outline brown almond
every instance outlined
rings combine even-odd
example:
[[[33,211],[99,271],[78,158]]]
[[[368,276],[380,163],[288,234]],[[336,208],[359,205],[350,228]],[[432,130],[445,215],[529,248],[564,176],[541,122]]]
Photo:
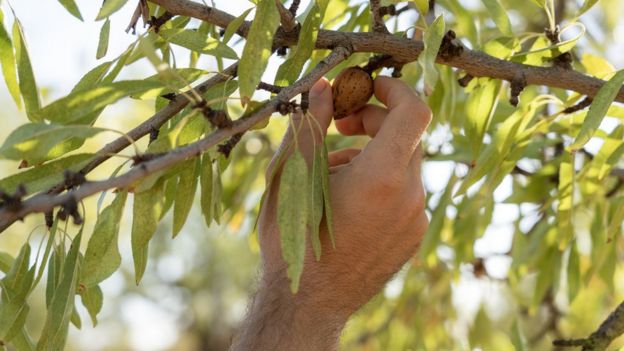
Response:
[[[366,105],[373,93],[373,80],[369,73],[357,66],[344,69],[335,79],[332,85],[333,100],[334,108],[334,119],[344,118],[357,111]]]

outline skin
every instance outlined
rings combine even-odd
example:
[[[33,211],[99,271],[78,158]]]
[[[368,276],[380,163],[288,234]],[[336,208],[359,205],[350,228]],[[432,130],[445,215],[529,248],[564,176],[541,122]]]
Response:
[[[259,232],[263,269],[257,293],[250,306],[248,315],[232,345],[231,350],[337,350],[340,334],[349,317],[380,291],[388,280],[415,254],[428,225],[428,219],[425,213],[425,194],[421,178],[421,163],[420,140],[431,119],[431,112],[411,88],[400,80],[387,77],[376,77],[374,84],[375,95],[386,107],[369,105],[349,117],[336,121],[336,127],[343,135],[367,135],[372,138],[363,149],[342,149],[329,154],[331,201],[333,211],[336,249],[332,248],[326,226],[321,228],[322,255],[319,261],[315,260],[309,240],[298,294],[292,294],[280,248],[279,232],[276,218],[279,180],[282,165],[278,160],[280,154],[292,152],[294,133],[297,129],[298,146],[309,166],[313,159],[315,143],[324,137],[333,115],[332,95],[330,83],[324,79],[319,80],[310,91],[310,117],[295,115],[283,141],[267,172],[267,178],[275,173],[260,215]],[[319,126],[305,118],[315,118]]]

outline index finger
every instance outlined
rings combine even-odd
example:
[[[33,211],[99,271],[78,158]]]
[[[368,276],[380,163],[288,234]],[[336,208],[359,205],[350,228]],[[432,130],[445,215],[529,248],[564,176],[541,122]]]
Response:
[[[379,76],[375,79],[374,86],[375,97],[386,105],[389,111],[381,126],[379,131],[367,146],[363,153],[364,158],[376,166],[387,171],[397,170],[402,173],[406,170],[423,134],[432,119],[431,111],[425,103],[419,98],[414,90],[401,80],[388,77]]]

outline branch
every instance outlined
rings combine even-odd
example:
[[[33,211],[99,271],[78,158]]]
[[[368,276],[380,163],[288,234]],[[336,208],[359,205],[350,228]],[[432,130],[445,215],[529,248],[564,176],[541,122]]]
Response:
[[[17,220],[31,213],[52,211],[55,207],[81,200],[99,192],[114,188],[124,188],[158,171],[166,169],[184,160],[201,154],[210,148],[231,137],[248,130],[261,121],[270,117],[284,101],[289,101],[296,96],[309,90],[312,85],[329,71],[348,57],[351,53],[347,48],[337,47],[308,74],[290,86],[284,88],[272,99],[261,108],[248,115],[234,121],[230,128],[217,130],[198,141],[175,149],[150,160],[141,163],[124,174],[119,176],[100,181],[88,182],[63,194],[57,195],[44,193],[36,195],[22,202],[17,208],[11,209],[4,208],[0,209],[0,233]]]
[[[582,351],[601,351],[606,350],[613,340],[624,333],[624,302],[622,302],[607,318],[596,331],[591,334],[587,339],[576,339],[566,340],[562,339],[553,341],[553,345],[557,346],[570,347],[583,346]]]
[[[287,9],[284,6],[280,0],[275,0],[276,6],[280,15],[280,20],[282,26],[286,32],[291,32],[297,27],[297,23],[295,19],[293,14]]]
[[[455,55],[438,55],[437,63],[461,69],[473,77],[487,77],[504,80],[511,81],[521,72],[526,79],[527,85],[542,85],[574,91],[593,98],[605,82],[603,80],[588,76],[579,72],[558,67],[545,67],[533,66],[499,59],[478,51],[474,51],[462,46],[461,51],[457,51]],[[354,52],[362,52],[384,54],[390,55],[397,61],[405,63],[416,61],[424,46],[423,42],[381,33],[348,33],[330,30],[319,30],[316,45],[316,49],[331,49],[338,46],[343,46],[349,48]],[[188,16],[212,23],[220,27],[226,27],[235,17],[227,13],[211,7],[185,0],[149,0],[154,3],[177,15]],[[275,46],[291,46],[296,45],[298,38],[298,29],[288,33],[281,29],[275,34],[274,41]],[[250,21],[245,21],[239,28],[237,33],[245,38],[249,30]],[[624,103],[624,87],[622,87],[615,100]]]
[[[384,23],[383,18],[383,14],[381,10],[380,0],[370,0],[370,10],[372,15],[373,27],[374,32],[383,33],[388,34],[389,32]]]

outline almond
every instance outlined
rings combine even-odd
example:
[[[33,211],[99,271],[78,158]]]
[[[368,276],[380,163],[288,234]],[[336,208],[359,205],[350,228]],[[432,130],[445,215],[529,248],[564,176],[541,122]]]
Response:
[[[365,106],[373,94],[373,80],[369,73],[357,66],[344,69],[335,79],[332,85],[333,100],[334,108],[334,118],[338,119],[346,117]]]

